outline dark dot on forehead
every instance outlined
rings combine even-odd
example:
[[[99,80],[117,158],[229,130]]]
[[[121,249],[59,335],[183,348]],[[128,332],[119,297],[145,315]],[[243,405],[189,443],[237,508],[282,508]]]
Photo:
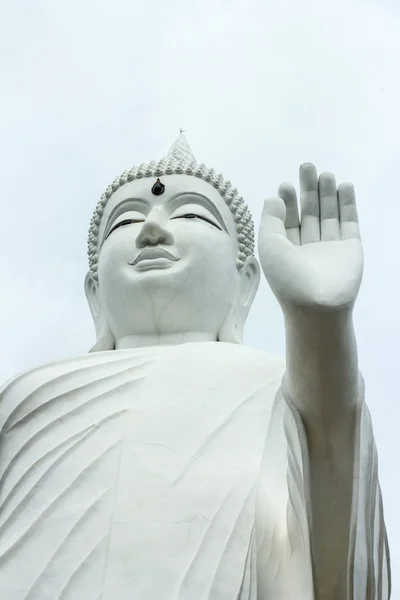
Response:
[[[158,178],[156,182],[153,186],[151,190],[154,195],[160,195],[164,193],[165,189],[165,185],[162,183],[161,182],[159,178]]]

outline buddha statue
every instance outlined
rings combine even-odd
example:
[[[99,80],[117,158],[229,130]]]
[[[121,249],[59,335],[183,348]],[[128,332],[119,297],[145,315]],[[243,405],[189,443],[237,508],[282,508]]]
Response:
[[[96,332],[96,341],[90,353],[34,368],[5,383],[0,396],[0,599],[15,600],[387,600],[390,595],[389,556],[377,470],[377,455],[360,373],[352,314],[362,275],[363,262],[353,185],[338,185],[330,172],[319,175],[310,163],[300,166],[300,213],[294,186],[285,184],[265,203],[259,235],[259,263],[254,254],[254,225],[248,208],[233,185],[213,170],[197,163],[182,133],[164,159],[123,172],[103,194],[91,220],[88,245],[89,269],[84,285]],[[245,322],[258,287],[262,270],[282,309],[286,335],[286,360],[243,345],[242,339]]]

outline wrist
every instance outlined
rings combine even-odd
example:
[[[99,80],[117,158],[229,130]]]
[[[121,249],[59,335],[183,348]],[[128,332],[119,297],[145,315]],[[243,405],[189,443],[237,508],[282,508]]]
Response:
[[[282,305],[283,314],[286,328],[295,329],[303,329],[318,328],[318,330],[328,330],[332,329],[338,332],[344,328],[353,327],[353,306],[337,307],[322,305],[293,305]]]

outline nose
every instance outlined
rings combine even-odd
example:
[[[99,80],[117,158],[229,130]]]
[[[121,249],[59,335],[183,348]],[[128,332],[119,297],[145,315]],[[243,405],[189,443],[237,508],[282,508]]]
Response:
[[[172,245],[174,242],[173,234],[167,230],[164,224],[164,219],[160,207],[155,207],[148,215],[136,239],[136,248],[142,248],[148,246],[154,246],[160,244]]]

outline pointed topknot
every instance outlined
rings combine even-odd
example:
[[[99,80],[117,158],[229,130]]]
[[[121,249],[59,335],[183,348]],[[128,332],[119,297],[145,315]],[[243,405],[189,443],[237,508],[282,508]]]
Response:
[[[195,158],[189,145],[184,135],[182,129],[179,135],[175,141],[170,148],[166,157],[167,160],[173,158],[178,161],[191,162],[196,162]]]

